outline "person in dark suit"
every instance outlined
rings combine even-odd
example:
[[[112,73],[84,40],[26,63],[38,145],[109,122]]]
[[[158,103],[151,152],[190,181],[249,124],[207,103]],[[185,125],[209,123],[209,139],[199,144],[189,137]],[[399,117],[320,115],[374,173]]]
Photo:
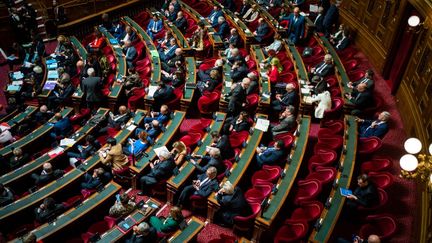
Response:
[[[184,16],[182,11],[180,11],[177,13],[177,17],[174,22],[173,22],[176,27],[183,33],[185,33],[188,27],[188,23],[186,18]]]
[[[52,117],[54,113],[48,110],[48,108],[46,105],[42,105],[39,109],[39,111],[35,113],[32,120],[35,124],[39,124],[40,125],[45,123]]]
[[[143,222],[133,227],[133,233],[130,238],[125,241],[125,243],[140,243],[153,242],[157,242],[158,239],[156,230],[152,227],[151,227],[145,222]]]
[[[34,173],[31,175],[32,179],[34,179],[36,185],[44,184],[54,179],[54,172],[51,164],[47,162],[43,164],[41,173],[39,174]]]
[[[83,145],[78,145],[77,148],[77,152],[67,152],[67,156],[69,159],[70,164],[75,167],[77,167],[75,163],[79,160],[84,160],[86,159],[93,154],[99,149],[101,148],[101,145],[98,140],[97,140],[90,134],[85,137],[85,144]]]
[[[108,129],[111,128],[116,130],[120,130],[129,120],[131,118],[131,114],[129,110],[128,110],[126,106],[123,105],[118,108],[118,113],[119,114],[115,115],[111,112],[109,112],[107,126],[104,127],[99,130],[99,134],[103,134],[107,133]]]
[[[154,39],[154,36],[160,32],[163,28],[163,24],[162,22],[156,14],[154,14],[147,27],[147,31],[146,31],[148,35],[149,35],[151,39]]]
[[[326,54],[324,57],[324,61],[321,62],[311,69],[309,75],[309,79],[312,79],[313,76],[316,76],[325,77],[333,73],[334,71],[333,59],[331,55],[330,54]]]
[[[324,10],[325,11],[323,7],[319,7],[318,11],[318,15],[316,17],[314,21],[316,31],[319,32],[323,33],[324,31],[323,21],[325,16]]]
[[[295,87],[292,83],[288,83],[286,86],[286,93],[284,94],[276,94],[275,100],[273,101],[272,102],[272,110],[276,112],[280,112],[283,111],[284,107],[291,105],[292,106],[296,107],[298,103],[299,100],[297,92],[295,89]]]
[[[162,69],[165,71],[169,73],[171,73],[171,69],[176,68],[178,68],[178,66],[182,66],[185,62],[185,59],[183,50],[180,48],[176,48],[174,52],[174,56],[165,62],[162,62]]]
[[[341,51],[348,47],[350,43],[349,34],[348,30],[346,28],[342,33],[342,37],[334,46],[337,51]]]
[[[360,115],[364,109],[368,108],[372,106],[374,102],[373,96],[371,92],[367,90],[367,84],[363,83],[357,85],[357,92],[349,93],[345,94],[346,98],[350,100],[354,105],[356,107],[352,110],[351,114],[354,115]]]
[[[70,83],[70,78],[69,74],[65,73],[62,76],[62,78],[56,86],[54,90],[52,91],[48,97],[47,102],[48,108],[52,110],[55,110],[59,105],[64,103],[64,101],[68,99],[75,91],[75,89],[71,82]]]
[[[175,98],[174,92],[174,88],[172,86],[161,82],[160,84],[159,82],[158,88],[153,95],[154,103],[153,110],[159,110],[161,106],[162,105],[167,103]]]
[[[132,68],[133,66],[133,61],[137,56],[137,51],[134,46],[131,45],[131,41],[126,41],[124,44],[123,52],[127,63],[127,68]]]
[[[245,59],[244,58],[241,54],[239,49],[237,48],[232,48],[234,49],[230,49],[230,53],[228,53],[227,57],[228,63],[231,67],[237,61],[242,61],[242,63],[245,63]]]
[[[235,117],[231,117],[227,119],[226,119],[225,123],[223,127],[223,133],[228,135],[234,132],[248,131],[250,129],[249,116],[247,112],[245,111],[241,111],[239,115]]]
[[[369,178],[366,174],[362,174],[357,178],[358,186],[353,192],[353,194],[347,196],[347,207],[352,210],[353,209],[357,209],[359,205],[360,206],[367,207],[365,208],[371,207],[379,203],[379,197],[377,189],[375,185],[371,182]]]
[[[266,164],[269,165],[277,163],[281,161],[284,155],[284,151],[283,150],[284,146],[284,142],[281,140],[279,140],[275,142],[274,147],[267,148],[263,147],[260,147],[256,149],[257,154],[256,157],[257,163],[259,168]]]
[[[323,21],[323,24],[325,35],[328,37],[332,31],[333,26],[338,22],[339,14],[339,8],[341,1],[339,0],[337,0],[335,4],[331,5],[330,7],[327,11]]]
[[[209,148],[208,156],[207,156],[192,154],[192,157],[196,158],[200,158],[201,160],[200,164],[199,164],[193,159],[189,160],[196,168],[199,173],[205,173],[209,167],[215,167],[219,173],[221,173],[225,170],[225,166],[221,158],[221,153],[219,149],[217,148],[211,148],[210,150]],[[201,164],[206,164],[202,166]]]
[[[166,10],[164,14],[165,14],[165,17],[169,20],[167,21],[172,22],[176,19],[177,15],[177,11],[175,9],[173,4],[171,4],[168,6],[168,10]]]
[[[98,168],[94,169],[92,174],[86,173],[84,175],[83,181],[81,184],[81,188],[84,189],[95,189],[102,185],[104,181],[105,172],[103,168]]]
[[[137,194],[141,196],[145,195],[145,191],[149,188],[147,187],[154,185],[160,181],[165,180],[172,176],[173,170],[176,166],[171,154],[167,151],[162,151],[158,156],[159,159],[153,162],[150,162],[151,171],[147,174],[141,177],[140,180],[142,191]]]
[[[215,5],[213,9],[210,13],[208,17],[207,18],[209,22],[212,26],[213,28],[217,27],[218,23],[218,18],[221,16],[223,16],[223,13],[221,9],[218,5]]]
[[[205,80],[201,81],[198,81],[197,86],[197,88],[200,92],[200,94],[204,94],[206,92],[213,92],[217,86],[221,83],[221,79],[220,74],[217,70],[211,70],[209,77]]]
[[[149,123],[145,123],[144,126],[145,129],[139,128],[136,129],[135,134],[138,138],[139,133],[142,131],[143,131],[147,132],[148,136],[148,140],[149,139],[153,141],[157,138],[162,131],[161,126],[158,120],[154,120]]]
[[[53,126],[52,131],[50,134],[51,138],[54,140],[58,138],[59,137],[63,138],[67,136],[72,130],[72,125],[70,121],[69,117],[62,117],[61,113],[56,113],[55,116],[55,122],[53,122]]]
[[[221,3],[222,6],[224,6],[224,8],[228,9],[233,12],[236,11],[236,6],[234,0],[223,0]]]
[[[229,93],[228,114],[230,116],[235,116],[240,113],[240,110],[247,105],[247,101],[246,96],[250,83],[250,79],[248,78],[244,78],[241,83],[240,85],[236,85],[233,90]]]
[[[49,221],[54,219],[61,211],[65,210],[64,206],[61,204],[56,204],[53,198],[49,197],[47,197],[39,207],[35,209],[35,220],[42,224]]]
[[[289,39],[292,43],[297,44],[300,39],[304,36],[305,28],[305,17],[300,15],[300,9],[297,7],[295,7],[292,14],[290,14],[289,19],[289,24],[287,30],[289,38]]]
[[[125,44],[127,41],[132,42],[136,39],[136,35],[135,33],[130,26],[126,26],[125,30],[122,35],[119,39],[119,43],[123,45],[125,45]]]
[[[319,2],[319,6],[323,8],[324,11],[323,14],[326,14],[327,10],[330,8],[331,4],[330,5],[330,0],[320,0]]]
[[[206,198],[213,192],[218,189],[218,182],[216,178],[218,172],[215,167],[209,167],[204,174],[198,175],[197,180],[194,180],[192,185],[189,185],[184,188],[180,194],[179,199],[178,197],[177,205],[181,207],[186,204],[189,200],[190,196],[194,195],[198,195]]]
[[[240,16],[244,16],[246,12],[250,9],[251,6],[248,0],[243,0],[239,12],[234,12],[235,15]]]
[[[81,86],[81,90],[83,91],[86,103],[89,108],[92,109],[99,104],[102,100],[103,95],[102,94],[101,87],[103,87],[103,82],[100,77],[95,77],[95,69],[91,68],[90,67],[87,71],[88,77],[83,80]]]
[[[23,152],[21,148],[14,148],[13,151],[13,155],[10,159],[9,164],[9,169],[12,170],[13,170],[29,162],[30,160],[30,158],[28,154]]]
[[[14,195],[12,191],[7,187],[0,183],[0,206],[2,207],[8,204],[9,204],[14,201]]]
[[[215,213],[215,223],[224,226],[229,226],[229,227],[233,225],[233,220],[235,216],[245,216],[249,214],[251,210],[245,198],[243,193],[239,187],[234,188],[232,184],[228,181],[226,181],[220,190],[216,193],[216,198],[220,206],[219,210]]]
[[[257,42],[261,43],[264,39],[264,38],[267,34],[269,31],[269,27],[267,23],[265,22],[263,18],[259,18],[258,22],[258,26],[256,30],[253,33],[254,36]]]
[[[213,131],[212,133],[211,131],[212,142],[211,147],[214,147],[219,149],[221,153],[221,157],[223,160],[233,158],[234,156],[234,151],[232,147],[231,148],[231,144],[227,135],[222,135],[217,132],[218,131]],[[208,151],[206,150],[208,153],[209,151],[208,149]]]
[[[229,45],[233,45],[233,47],[237,47],[241,44],[240,43],[241,40],[236,28],[231,28],[230,32],[230,36],[229,34],[228,38],[225,38],[225,48],[229,48]]]
[[[230,76],[232,80],[232,82],[236,83],[240,82],[243,78],[247,77],[247,75],[249,71],[247,66],[244,62],[243,60],[236,60],[231,68]]]
[[[274,126],[271,127],[271,131],[273,136],[275,136],[278,134],[288,132],[293,130],[296,126],[296,118],[294,114],[295,110],[294,106],[288,105],[285,110],[279,117],[280,122],[278,125]]]
[[[358,119],[356,120],[360,123],[359,130],[359,136],[362,137],[371,137],[373,136],[378,137],[382,139],[388,131],[389,129],[388,125],[388,121],[390,118],[391,114],[386,111],[382,111],[379,115],[377,120],[372,120]]]
[[[228,36],[230,29],[228,24],[223,16],[220,16],[218,19],[218,27],[217,25],[218,30],[215,34],[219,35],[222,39],[226,38]]]
[[[171,112],[170,111],[167,105],[162,105],[159,112],[153,111],[151,111],[148,117],[144,118],[144,123],[150,123],[154,120],[157,120],[160,124],[164,124],[168,122],[169,121]]]
[[[359,236],[356,236],[354,233],[353,236],[351,240],[347,240],[341,237],[338,237],[336,243],[381,243],[381,241],[378,235],[376,235],[372,234],[367,237],[367,239],[363,239]]]
[[[172,59],[175,55],[175,52],[178,47],[178,46],[175,39],[171,37],[169,45],[162,49],[164,50],[159,50],[159,54],[160,58],[161,61],[166,63],[167,62]]]
[[[356,92],[357,86],[362,83],[366,84],[366,88],[371,91],[373,91],[374,87],[374,74],[373,70],[369,69],[367,71],[366,69],[365,75],[363,78],[354,82],[350,82],[346,85],[350,88],[353,89],[353,92]]]

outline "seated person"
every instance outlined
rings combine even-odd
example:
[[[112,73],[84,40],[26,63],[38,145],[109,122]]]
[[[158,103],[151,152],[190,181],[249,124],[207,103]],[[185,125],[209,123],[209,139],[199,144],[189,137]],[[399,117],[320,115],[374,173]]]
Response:
[[[229,100],[228,107],[228,115],[226,116],[230,117],[237,116],[240,112],[242,108],[247,106],[247,91],[249,87],[251,82],[249,78],[244,78],[241,83],[240,85],[235,85],[235,87],[231,87],[232,91],[231,89],[230,93],[224,98]]]
[[[374,102],[373,96],[371,91],[367,90],[367,85],[366,83],[362,83],[358,85],[357,86],[357,92],[354,92],[345,94],[345,97],[351,101],[351,103],[353,103],[355,107],[350,114],[355,115],[360,115],[364,109],[368,108],[373,106]]]
[[[280,74],[283,70],[283,66],[280,63],[279,59],[275,57],[276,58],[272,58],[270,63],[270,67],[267,71],[266,75],[267,75],[268,80],[272,85],[278,83],[280,78]]]
[[[7,187],[5,187],[1,182],[0,184],[0,206],[2,207],[9,204],[14,201],[14,195],[11,190]]]
[[[128,156],[133,154],[133,156],[137,156],[142,152],[143,152],[150,146],[150,142],[148,140],[148,136],[147,132],[143,131],[141,131],[138,135],[138,139],[136,140],[129,138],[127,146],[123,147],[123,153]]]
[[[279,140],[275,142],[274,147],[268,147],[270,148],[262,147],[258,147],[256,150],[257,154],[256,157],[257,163],[260,169],[263,165],[271,165],[275,164],[279,162],[283,159],[284,153],[283,149],[284,147],[284,142],[281,140]]]
[[[235,1],[233,0],[223,0],[220,2],[222,6],[225,6],[223,7],[231,11],[232,12],[233,12],[237,9],[236,6]]]
[[[238,48],[233,48],[235,49],[230,49],[230,53],[227,56],[227,60],[229,65],[233,66],[235,62],[239,60],[243,61],[244,64],[245,62],[245,61]]]
[[[188,38],[188,42],[192,49],[196,51],[203,51],[204,49],[204,39],[207,38],[207,29],[204,22],[201,21],[197,23],[198,28],[195,30],[190,38]]]
[[[85,144],[83,145],[78,145],[77,148],[78,152],[67,152],[67,156],[69,157],[69,161],[71,165],[75,167],[77,161],[86,159],[92,155],[99,149],[101,148],[101,145],[98,140],[97,140],[91,135],[87,135],[85,138]]]
[[[170,60],[176,55],[175,52],[177,48],[179,48],[175,39],[176,38],[171,38],[169,44],[164,48],[162,48],[158,51],[161,62],[165,62],[166,63]]]
[[[54,171],[52,167],[51,163],[47,162],[43,164],[41,173],[40,174],[32,173],[31,177],[34,179],[36,185],[46,184],[47,183],[55,179]]]
[[[160,82],[157,89],[153,95],[154,103],[153,110],[159,110],[162,105],[167,103],[171,101],[175,98],[174,92],[174,88],[170,85],[162,82]]]
[[[47,99],[47,102],[49,109],[53,110],[57,108],[58,108],[58,106],[62,104],[75,92],[75,88],[70,81],[70,77],[68,73],[64,73],[61,78],[57,83],[56,87],[55,88],[50,94]]]
[[[320,119],[324,118],[325,111],[327,111],[331,110],[332,106],[332,101],[330,92],[323,86],[322,86],[318,88],[320,89],[316,89],[317,95],[314,97],[312,97],[311,102],[318,102],[318,104],[315,108],[314,117]]]
[[[342,37],[343,33],[345,29],[344,26],[345,28],[344,24],[340,24],[338,30],[338,31],[333,34],[330,35],[329,42],[334,45],[337,44]]]
[[[311,69],[309,75],[309,79],[312,79],[313,76],[316,76],[325,77],[333,73],[334,71],[333,59],[331,55],[330,54],[326,54],[324,57],[324,61],[321,62]]]
[[[173,158],[171,154],[167,151],[162,151],[158,156],[158,160],[153,161],[155,162],[150,162],[151,171],[147,174],[141,177],[140,180],[142,191],[137,194],[140,196],[145,195],[145,191],[147,191],[150,186],[154,185],[163,180],[166,180],[172,176],[173,170],[176,166]]]
[[[129,161],[127,156],[123,153],[123,151],[121,143],[117,143],[116,139],[111,137],[109,137],[106,142],[108,146],[104,149],[99,151],[99,155],[102,163],[106,166],[112,169],[113,172],[119,171],[123,169],[129,165]]]
[[[358,121],[359,125],[359,137],[362,138],[372,137],[373,136],[378,137],[382,139],[388,131],[389,130],[388,125],[388,121],[390,118],[390,113],[386,111],[382,111],[379,115],[377,120],[375,120],[355,119]]]
[[[114,37],[115,38],[120,41],[124,34],[125,30],[123,23],[120,21],[116,21],[113,26],[113,27],[110,31],[110,32]]]
[[[166,61],[161,63],[163,71],[170,73],[172,68],[177,68],[180,62],[181,67],[182,66],[183,66],[185,62],[185,58],[183,50],[180,48],[176,48],[174,52],[174,53],[173,57],[172,57]]]
[[[143,131],[147,132],[148,138],[149,139],[152,141],[154,141],[159,135],[162,131],[162,129],[158,120],[154,120],[150,123],[145,123],[144,125],[144,129],[142,128],[137,128],[135,132],[135,136],[138,137],[139,133]]]
[[[318,76],[313,76],[312,80],[309,82],[310,81],[306,81],[307,84],[313,86],[311,92],[316,95],[319,94],[319,91],[325,89],[327,89],[329,85],[327,83],[322,77]]]
[[[115,115],[110,111],[109,113],[107,126],[104,127],[99,130],[99,134],[103,134],[107,133],[108,129],[120,130],[129,120],[131,118],[131,114],[129,110],[128,110],[126,106],[123,105],[118,108],[118,113],[119,114]]]
[[[227,22],[223,16],[219,16],[218,19],[218,27],[217,25],[218,30],[215,34],[219,35],[222,39],[228,36],[230,29],[229,31],[229,26]]]
[[[28,154],[23,152],[21,148],[14,148],[13,151],[13,155],[10,160],[9,163],[9,169],[12,170],[13,170],[29,162],[30,160],[30,158]]]
[[[46,123],[51,117],[52,117],[53,113],[49,111],[47,106],[46,105],[42,105],[39,109],[39,111],[35,113],[35,114],[33,117],[33,122],[39,125]]]
[[[218,182],[216,178],[218,172],[215,167],[210,167],[202,174],[198,175],[197,180],[193,180],[192,185],[187,185],[182,191],[178,199],[177,205],[182,206],[189,202],[189,198],[193,195],[197,195],[206,198],[213,192],[217,191],[218,187]]]
[[[348,30],[344,30],[342,34],[342,37],[334,46],[337,51],[341,51],[348,47],[350,43],[349,34]]]
[[[207,18],[207,19],[212,26],[213,28],[217,27],[218,23],[218,18],[221,16],[223,16],[223,13],[221,9],[218,5],[214,5],[214,6],[213,10],[212,10]]]
[[[260,92],[258,91],[259,85],[259,81],[258,76],[256,71],[252,71],[247,74],[247,78],[249,78],[250,82],[250,84],[247,90],[247,95]]]
[[[130,26],[126,26],[125,30],[122,35],[119,41],[121,45],[124,45],[127,41],[132,42],[136,39],[136,35],[135,33]]]
[[[149,35],[151,39],[154,39],[154,36],[160,32],[163,28],[163,25],[162,20],[159,19],[158,15],[154,14],[151,20],[150,20],[146,31],[148,35]]]
[[[223,127],[223,133],[226,134],[230,134],[233,132],[249,131],[250,128],[249,117],[248,113],[244,111],[241,111],[239,115],[236,117],[231,117],[227,119],[226,119],[225,123]]]
[[[151,111],[150,113],[150,117],[148,117],[144,118],[144,123],[149,123],[153,121],[153,120],[157,120],[160,124],[164,124],[168,122],[170,118],[170,113],[169,109],[167,105],[162,105],[159,112]]]
[[[92,174],[89,174],[88,172],[84,174],[83,182],[81,184],[81,188],[84,189],[96,189],[102,185],[103,185],[103,183],[109,179],[107,178],[112,176],[102,168],[97,168],[95,169],[94,169]]]
[[[357,180],[358,184],[358,187],[354,190],[352,195],[348,195],[347,198],[346,204],[349,210],[357,209],[359,205],[367,208],[379,204],[379,197],[377,189],[375,185],[371,182],[369,178],[366,174],[361,174],[363,175],[358,176]]]
[[[109,216],[116,218],[123,217],[124,217],[128,215],[133,212],[136,208],[136,203],[134,202],[134,198],[130,198],[126,193],[122,193],[121,195],[117,194],[119,195],[113,206],[109,209]]]
[[[3,127],[3,125],[0,129],[0,144],[3,144],[8,143],[13,141],[13,137],[11,132],[9,131],[11,130],[7,127]]]
[[[271,127],[271,131],[273,136],[275,136],[278,134],[288,132],[293,130],[296,126],[296,118],[294,114],[295,110],[294,106],[290,105],[286,107],[284,113],[283,111],[279,117],[279,119],[280,123],[278,125],[274,126]]]
[[[72,130],[72,125],[69,118],[66,116],[67,117],[62,117],[61,113],[56,113],[55,116],[55,120],[53,123],[53,128],[51,133],[50,134],[51,138],[53,139],[57,139],[58,137],[63,138],[67,136]]]
[[[359,80],[358,80],[354,82],[350,82],[346,85],[354,91],[355,91],[358,85],[362,83],[365,83],[368,90],[373,91],[374,87],[374,74],[373,70],[369,69],[365,71],[365,76]]]
[[[238,12],[236,11],[233,13],[238,16],[242,16],[249,10],[251,6],[249,1],[247,0],[243,0]]]
[[[125,243],[136,243],[153,242],[157,242],[158,237],[157,234],[156,230],[152,227],[151,227],[145,222],[140,223],[140,224],[133,226],[133,233],[130,238],[125,241]]]
[[[256,29],[253,33],[254,36],[256,41],[260,43],[264,40],[264,38],[270,30],[268,24],[264,20],[263,18],[259,18],[258,22],[258,26]]]
[[[125,90],[125,94],[129,97],[133,94],[133,90],[143,87],[143,82],[140,77],[138,71],[134,68],[129,68],[128,71],[129,75],[127,76],[123,76],[121,80],[124,84],[123,86]]]
[[[102,47],[104,43],[105,39],[102,35],[102,34],[96,27],[94,32],[95,36],[95,39],[91,42],[88,44],[87,49],[90,52],[94,52],[99,51]]]
[[[269,45],[263,48],[263,51],[266,56],[268,55],[268,51],[271,50],[275,51],[275,53],[279,52],[282,46],[282,39],[281,37],[277,32],[274,36],[274,41]]]
[[[234,187],[229,181],[225,181],[224,185],[222,187],[216,194],[216,198],[220,206],[219,210],[215,213],[215,223],[220,224],[224,226],[232,226],[234,222],[233,220],[235,216],[246,216],[250,214],[251,210],[245,198],[243,193],[239,187]]]
[[[171,154],[175,157],[173,158],[174,160],[176,165],[179,166],[183,163],[185,158],[187,154],[187,148],[185,144],[181,141],[177,141],[172,145],[173,149],[172,147]]]
[[[177,88],[180,87],[185,84],[186,80],[186,71],[184,66],[182,62],[180,61],[176,61],[174,70],[170,72],[166,72],[165,70],[162,70],[162,75],[161,80],[166,83],[171,83],[173,87]]]
[[[177,17],[173,22],[174,24],[177,28],[179,30],[183,33],[186,33],[187,27],[188,29],[188,24],[187,20],[184,16],[182,11],[180,11],[177,13]]]
[[[240,15],[244,22],[248,23],[255,22],[259,16],[258,5],[254,4],[242,15]]]
[[[235,47],[239,46],[241,41],[241,40],[236,28],[231,28],[230,33],[230,35],[226,38],[224,40],[225,43],[224,44],[225,48],[228,48],[230,44],[231,45]]]
[[[221,81],[219,72],[216,70],[211,70],[209,77],[207,79],[200,81],[198,81],[197,88],[200,92],[200,94],[204,94],[206,92],[213,92],[218,85],[219,85]]]
[[[231,69],[230,76],[232,80],[232,82],[236,83],[240,82],[243,78],[247,77],[247,75],[249,71],[247,66],[244,60],[236,60],[232,66]]]
[[[158,51],[163,51],[170,46],[170,40],[174,38],[172,31],[168,30],[165,33],[164,37],[158,40],[157,43],[158,43],[157,46]]]
[[[49,197],[47,197],[39,207],[35,209],[35,220],[42,224],[52,220],[65,209],[63,205],[64,204],[56,204],[56,203],[53,198]]]
[[[305,3],[305,0],[293,0],[291,1],[293,6],[299,7]]]
[[[299,98],[298,97],[297,90],[296,92],[295,87],[292,83],[288,83],[286,86],[286,93],[284,94],[276,94],[275,99],[272,103],[272,108],[275,112],[279,112],[283,111],[285,107],[290,106],[297,106]]]
[[[127,64],[127,68],[132,68],[133,66],[133,62],[134,60],[137,56],[137,51],[133,45],[131,45],[131,41],[127,40],[129,41],[125,41],[123,49],[123,51]]]
[[[180,225],[184,220],[182,213],[180,208],[175,206],[170,209],[169,214],[169,215],[166,219],[161,217],[162,218],[160,218],[156,216],[152,216],[149,221],[150,225],[155,228],[157,232],[166,233],[175,232],[178,228],[179,230]]]
[[[223,71],[224,60],[222,59],[217,59],[215,62],[213,67],[206,70],[199,70],[197,74],[198,74],[198,80],[200,81],[204,81],[210,78],[210,72],[213,70],[217,71],[218,73],[222,73]]]
[[[177,11],[175,9],[173,4],[169,4],[168,8],[169,9],[165,10],[164,14],[166,18],[167,18],[169,22],[173,22],[176,18],[177,14]]]
[[[196,168],[199,173],[204,173],[208,168],[213,167],[214,167],[221,173],[225,170],[225,166],[222,160],[220,155],[221,153],[219,149],[217,148],[210,148],[207,156],[199,155],[192,153],[192,157],[201,159],[201,161],[199,165],[194,159],[189,160]],[[201,164],[205,164],[202,167]]]
[[[221,159],[224,160],[233,158],[235,154],[228,137],[228,135],[223,135],[219,134],[216,130],[211,132],[212,142],[211,147],[217,148],[220,150],[221,154]],[[207,154],[210,150],[210,147],[206,150]]]

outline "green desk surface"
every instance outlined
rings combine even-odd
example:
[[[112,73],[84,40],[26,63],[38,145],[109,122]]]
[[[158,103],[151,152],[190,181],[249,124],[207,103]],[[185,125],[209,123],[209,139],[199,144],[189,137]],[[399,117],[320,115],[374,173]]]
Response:
[[[153,148],[157,148],[162,146],[166,146],[176,132],[180,126],[185,116],[185,112],[179,111],[175,111],[174,116],[169,122],[166,128],[165,132],[162,133],[156,141],[155,144],[147,149],[146,152],[148,156],[144,156],[135,163],[135,166],[130,167],[136,171],[136,172],[140,173],[152,160],[156,158],[156,154],[153,149]]]
[[[263,93],[270,95],[271,93],[271,89],[270,84],[267,80],[263,80],[260,73],[266,70],[261,70],[260,64],[265,58],[265,56],[260,45],[252,45],[251,48],[251,56],[254,58],[257,65],[257,69],[259,74],[259,78],[260,94],[265,94]],[[260,99],[260,103],[261,103],[269,105],[270,103],[270,98],[267,98],[261,95]]]
[[[1,124],[2,122],[6,122],[11,119],[19,113],[17,109],[14,110],[8,114],[5,114],[7,115],[1,117],[0,120]]]
[[[56,220],[50,223],[46,223],[42,225],[32,232],[34,233],[38,240],[42,240],[61,230],[74,222],[105,202],[109,199],[113,197],[113,195],[119,192],[121,188],[121,186],[114,182],[110,182],[112,183],[107,184],[102,191],[96,192],[76,207],[69,210],[56,218]]]
[[[75,36],[71,36],[70,39],[71,42],[75,48],[76,52],[77,52],[83,61],[87,60],[87,51],[82,44]],[[73,95],[73,98],[76,98],[81,99],[83,95],[83,93],[79,86],[77,86],[75,91]]]
[[[299,134],[295,141],[296,146],[294,150],[290,153],[291,160],[291,164],[287,165],[285,175],[278,183],[278,191],[272,195],[270,203],[263,213],[261,217],[259,217],[261,221],[265,221],[267,225],[271,226],[270,225],[276,217],[280,209],[284,203],[292,187],[297,175],[297,173],[302,163],[308,141],[311,118],[308,116],[304,116],[301,120],[301,124],[299,124]]]
[[[99,31],[107,38],[106,42],[109,47],[110,45],[112,49],[117,61],[116,66],[117,66],[116,79],[120,76],[126,76],[127,72],[126,60],[122,50],[120,46],[115,46],[111,45],[109,40],[115,38],[104,28],[99,28]],[[122,89],[123,85],[119,84],[116,82],[114,82],[110,89],[110,93],[108,95],[109,98],[113,99],[117,99],[119,96]]]
[[[226,104],[226,101],[224,97],[224,94],[229,94],[231,91],[231,86],[229,86],[228,87],[227,82],[232,84],[232,80],[230,76],[231,68],[231,66],[226,62],[223,67],[222,80],[223,80],[222,89],[221,88],[222,94],[220,98],[220,102],[225,102]]]
[[[136,210],[128,216],[124,218],[131,218],[138,224],[144,221],[151,215],[159,209],[160,203],[151,198],[147,200],[146,205],[148,205],[149,210],[145,212],[144,212],[140,210]],[[107,243],[112,242],[116,242],[118,241],[128,233],[124,233],[116,226],[112,228],[112,229],[105,233],[101,235],[101,238],[96,242]],[[158,207],[159,208],[154,208],[150,206],[152,205],[157,205]],[[132,230],[132,227],[129,229]]]
[[[152,40],[143,28],[129,17],[124,15],[123,20],[127,23],[132,27],[133,27],[138,35],[145,44],[147,48],[147,54],[150,58],[151,56],[152,69],[151,78],[150,82],[156,82],[161,80],[161,64],[159,56],[159,54],[157,53],[157,49]],[[153,51],[154,55],[151,55],[151,51]]]
[[[206,154],[206,147],[211,145],[212,141],[211,132],[215,131],[219,132],[221,129],[225,119],[226,115],[225,113],[217,112],[216,114],[216,118],[215,118],[210,126],[210,131],[208,131],[205,137],[201,140],[202,144],[195,149],[194,152],[195,154],[202,155]],[[180,170],[179,174],[169,179],[167,183],[171,186],[177,189],[180,187],[191,174],[195,169],[195,165],[194,167],[191,163],[185,162],[184,163],[180,169]]]
[[[196,65],[195,58],[193,57],[186,57],[185,59],[186,63],[187,73],[187,77],[186,82],[189,83],[196,83]],[[182,100],[185,101],[191,102],[192,99],[194,94],[195,89],[186,88],[186,84],[185,87],[185,91],[184,89]]]
[[[96,153],[89,158],[85,160],[83,164],[67,173],[65,175],[41,188],[35,192],[24,197],[4,207],[0,208],[0,220],[5,218],[15,213],[33,205],[41,201],[45,198],[67,186],[69,184],[76,180],[82,175],[86,172],[90,170],[98,164],[100,160],[98,153]],[[134,130],[135,129],[128,129],[128,127],[125,127],[114,136],[118,143],[121,143],[127,139]],[[138,110],[135,115],[128,123],[140,124],[144,118],[144,113],[142,110]]]
[[[193,18],[194,18],[197,23],[201,21],[203,21],[207,27],[208,32],[216,33],[215,29],[214,29],[208,21],[207,19],[202,16],[195,10],[185,3],[181,1],[179,1],[183,10],[184,11],[188,13]],[[219,35],[215,34],[210,34],[208,35],[213,42],[214,45],[217,46],[223,45],[223,41],[221,37]]]
[[[6,156],[12,153],[12,148],[20,148],[36,140],[41,138],[51,130],[53,126],[51,122],[53,122],[54,118],[53,116],[47,123],[41,126],[26,136],[25,136],[11,144],[7,146],[0,149],[0,155]],[[72,108],[67,107],[61,111],[62,116],[65,116],[72,112]]]
[[[319,37],[319,38],[323,45],[332,56],[337,70],[338,76],[340,77],[339,82],[342,93],[342,95],[344,99],[345,105],[348,105],[353,106],[352,102],[348,99],[345,96],[346,93],[351,93],[352,90],[347,87],[347,85],[350,81],[350,80],[345,70],[344,66],[339,57],[336,51],[326,37],[322,36]]]
[[[18,180],[18,179],[31,173],[35,170],[39,168],[46,162],[50,162],[57,157],[51,158],[46,152],[45,154],[18,168],[0,177],[0,183],[5,184],[5,185]],[[78,143],[98,125],[88,122],[74,133],[70,138],[72,138]],[[110,110],[106,108],[100,108],[95,115],[101,115],[105,116]],[[63,153],[69,152],[67,151],[71,148],[67,146],[61,146],[65,149]]]
[[[338,173],[338,187],[331,192],[332,200],[330,208],[324,209],[320,217],[323,220],[319,231],[314,230],[310,236],[309,240],[313,242],[327,242],[332,233],[333,229],[337,222],[345,201],[345,197],[341,196],[339,188],[348,188],[350,185],[355,165],[357,145],[358,136],[357,133],[357,123],[354,119],[357,117],[345,115],[345,133],[344,144],[346,150],[346,154],[341,156],[341,164],[343,165],[343,169],[342,173]]]
[[[169,238],[168,242],[173,243],[179,243],[190,242],[192,238],[193,238],[201,231],[204,226],[203,222],[197,218],[193,216],[188,222],[188,224],[186,228],[182,230],[177,231],[171,238]]]
[[[306,88],[308,80],[309,80],[305,65],[304,66],[303,60],[300,54],[297,49],[294,45],[288,45],[285,43],[283,43],[283,48],[285,48],[286,52],[290,54],[289,57],[290,55],[291,60],[294,65],[294,67],[297,77],[298,86],[300,89],[299,95],[299,99],[303,106],[304,105],[305,105],[304,97],[311,96],[310,92],[308,93],[303,94],[301,91],[302,88]]]
[[[24,111],[19,113],[9,120],[6,123],[12,128],[17,124],[18,124],[22,121],[27,117],[31,116],[38,108],[39,107],[32,106],[28,106]]]

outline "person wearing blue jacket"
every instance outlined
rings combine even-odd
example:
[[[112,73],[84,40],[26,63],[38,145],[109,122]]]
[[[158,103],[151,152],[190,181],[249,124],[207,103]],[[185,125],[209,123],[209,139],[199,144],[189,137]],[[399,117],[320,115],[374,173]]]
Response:
[[[256,149],[257,153],[256,157],[259,168],[260,168],[264,165],[272,165],[277,163],[281,161],[284,155],[284,151],[282,150],[284,147],[284,142],[281,140],[277,140],[274,146],[274,147],[265,148],[261,147]]]
[[[372,137],[373,136],[378,137],[382,139],[388,131],[389,130],[388,125],[388,123],[387,123],[391,116],[389,112],[385,111],[384,111],[379,114],[379,115],[377,120],[370,120],[358,119],[356,120],[360,123],[359,128],[359,136],[362,138]]]

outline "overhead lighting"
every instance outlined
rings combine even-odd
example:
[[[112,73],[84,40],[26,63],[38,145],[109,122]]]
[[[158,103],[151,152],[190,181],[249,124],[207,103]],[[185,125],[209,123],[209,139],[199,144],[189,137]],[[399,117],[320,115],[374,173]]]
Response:
[[[432,191],[432,142],[428,148],[429,155],[420,153],[422,149],[422,144],[420,140],[416,138],[409,138],[404,142],[404,147],[408,154],[403,155],[400,159],[401,177],[407,179],[419,179],[423,181],[427,182]]]
[[[414,15],[410,17],[409,17],[408,21],[408,25],[411,27],[418,27],[416,26],[420,25],[420,18],[418,16]]]

